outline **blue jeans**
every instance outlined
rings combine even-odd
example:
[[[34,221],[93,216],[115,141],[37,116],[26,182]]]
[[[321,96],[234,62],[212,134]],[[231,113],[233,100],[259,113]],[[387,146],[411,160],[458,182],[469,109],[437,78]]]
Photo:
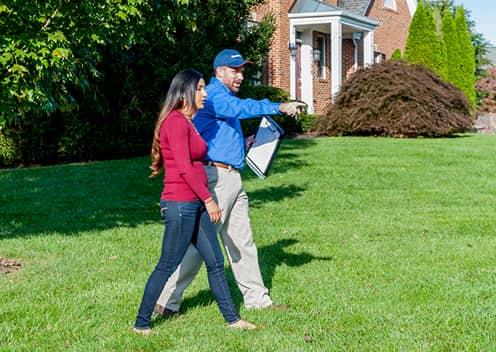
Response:
[[[165,231],[163,240],[162,251],[159,261],[147,282],[137,317],[135,327],[141,329],[149,328],[151,317],[156,303],[167,281],[182,260],[189,245],[193,243],[206,263],[209,284],[218,306],[225,320],[229,323],[237,322],[240,318],[235,308],[229,289],[224,269],[224,259],[218,241],[216,231],[202,202],[198,201],[187,202],[161,201],[160,206],[162,214],[165,215]]]

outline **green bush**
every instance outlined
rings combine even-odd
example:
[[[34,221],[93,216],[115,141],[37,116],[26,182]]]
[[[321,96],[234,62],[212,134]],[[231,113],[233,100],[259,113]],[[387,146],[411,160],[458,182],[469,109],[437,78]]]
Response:
[[[403,59],[402,58],[402,54],[400,49],[398,48],[392,53],[391,60],[395,61]]]
[[[0,2],[0,110],[0,125],[9,132],[19,149],[20,161],[24,164],[124,157],[143,154],[149,151],[155,120],[171,79],[181,69],[193,67],[204,73],[207,79],[212,72],[212,60],[220,49],[231,47],[239,50],[255,64],[246,73],[247,79],[260,68],[268,51],[274,26],[270,16],[256,26],[246,27],[251,8],[263,0],[206,0],[201,2],[177,0],[158,1],[152,0],[115,1],[111,0],[89,0],[70,2],[55,0],[48,0],[41,2]]]
[[[460,80],[460,70],[459,70],[461,58],[461,50],[458,35],[455,26],[454,20],[452,15],[450,11],[445,11],[442,16],[442,24],[443,40],[444,40],[449,60],[447,62],[447,80],[451,83],[460,88],[459,82]]]
[[[421,1],[419,1],[417,9],[410,25],[406,46],[403,57],[408,62],[414,64],[421,65],[430,69],[444,79],[447,79],[447,63],[446,48],[442,39],[437,31],[432,9]]]
[[[301,127],[302,132],[309,132],[312,128],[314,124],[316,119],[316,115],[303,113],[305,114],[300,114],[298,117],[298,122]]]
[[[454,21],[457,34],[460,55],[458,68],[460,81],[456,82],[455,85],[461,89],[467,97],[473,106],[475,106],[476,99],[475,86],[476,80],[475,73],[476,69],[474,56],[475,56],[473,44],[472,44],[470,32],[468,30],[465,13],[463,7],[459,6],[456,10]]]
[[[10,166],[14,164],[19,158],[19,152],[17,147],[13,138],[6,136],[0,127],[0,167]]]
[[[274,102],[286,102],[290,100],[290,96],[287,92],[280,88],[270,86],[262,85],[249,85],[247,84],[242,86],[237,96],[241,98],[249,98],[259,100],[268,99]]]

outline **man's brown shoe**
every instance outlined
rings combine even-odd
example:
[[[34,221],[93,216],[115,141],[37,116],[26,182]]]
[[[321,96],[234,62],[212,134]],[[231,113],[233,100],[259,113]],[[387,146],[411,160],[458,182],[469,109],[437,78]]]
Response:
[[[178,314],[178,312],[176,311],[174,311],[163,306],[158,304],[156,304],[154,310],[154,312],[161,316],[165,318],[169,318],[174,316]]]
[[[136,334],[143,336],[147,336],[151,335],[152,331],[150,328],[147,328],[143,329],[137,328],[133,326],[132,331],[135,335]]]

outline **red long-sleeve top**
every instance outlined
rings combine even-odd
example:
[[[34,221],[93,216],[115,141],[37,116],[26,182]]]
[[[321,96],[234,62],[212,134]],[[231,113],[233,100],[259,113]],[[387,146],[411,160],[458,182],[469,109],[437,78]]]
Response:
[[[207,151],[207,145],[191,123],[181,112],[175,110],[170,113],[161,126],[159,135],[161,151],[164,162],[165,171],[163,191],[161,195],[162,200],[184,201],[205,200],[211,197],[207,184],[207,177],[203,165],[203,160]]]

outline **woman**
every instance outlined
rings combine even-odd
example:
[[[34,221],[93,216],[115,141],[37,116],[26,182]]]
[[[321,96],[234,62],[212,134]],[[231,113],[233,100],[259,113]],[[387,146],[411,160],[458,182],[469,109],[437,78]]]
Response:
[[[147,282],[133,331],[138,334],[147,335],[151,333],[150,322],[154,307],[166,282],[180,263],[190,243],[196,247],[206,263],[209,284],[222,314],[231,328],[254,329],[255,325],[240,319],[232,300],[224,270],[224,260],[212,222],[217,222],[221,216],[221,211],[208,190],[206,174],[203,167],[203,159],[207,151],[207,145],[195,129],[192,120],[197,109],[203,108],[207,94],[204,80],[198,71],[191,69],[180,71],[173,79],[156,125],[152,150],[151,177],[158,176],[163,165],[166,171],[164,179],[164,187],[161,197],[160,207],[166,223],[161,256],[157,265]]]

